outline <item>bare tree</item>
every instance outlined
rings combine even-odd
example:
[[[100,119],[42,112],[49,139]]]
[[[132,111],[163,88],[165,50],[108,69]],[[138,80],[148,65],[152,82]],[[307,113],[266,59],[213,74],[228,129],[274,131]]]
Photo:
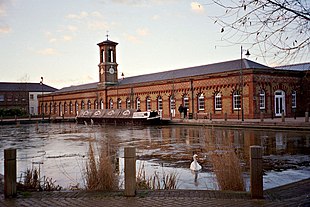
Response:
[[[273,56],[276,61],[289,61],[297,58],[305,60],[305,59],[309,58],[310,50],[310,0],[221,0],[211,0],[217,5],[224,9],[223,15],[213,17],[214,21],[221,26],[221,31],[223,34],[223,39],[233,44],[247,43],[256,48],[259,48],[259,54],[264,58]]]

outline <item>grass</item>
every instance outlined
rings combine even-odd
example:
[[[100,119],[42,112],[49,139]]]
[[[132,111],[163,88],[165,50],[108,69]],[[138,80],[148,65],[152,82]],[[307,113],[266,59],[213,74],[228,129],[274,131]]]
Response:
[[[43,183],[41,180],[40,174],[38,170],[36,168],[34,169],[27,169],[23,176],[20,176],[24,179],[23,180],[19,182],[17,186],[21,190],[40,191],[58,191],[62,189],[62,187],[58,185],[56,185],[56,181],[51,178],[45,177],[44,175],[43,179]]]
[[[86,163],[86,188],[89,190],[98,190],[109,191],[116,190],[118,187],[118,177],[115,172],[113,163],[111,161],[111,157],[110,157],[104,144],[101,144],[101,147],[99,151],[99,155],[98,159],[96,159],[93,147],[90,141],[89,145],[88,160]]]

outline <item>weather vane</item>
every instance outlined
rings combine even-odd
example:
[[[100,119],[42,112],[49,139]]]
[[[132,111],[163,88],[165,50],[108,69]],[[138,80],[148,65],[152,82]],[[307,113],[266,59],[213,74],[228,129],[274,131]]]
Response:
[[[107,34],[106,35],[108,41],[109,33],[108,35],[109,31],[108,30],[106,32]]]

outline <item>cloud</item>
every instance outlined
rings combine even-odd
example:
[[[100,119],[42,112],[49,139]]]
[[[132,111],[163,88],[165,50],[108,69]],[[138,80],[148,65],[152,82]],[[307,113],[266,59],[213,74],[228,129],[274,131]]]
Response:
[[[87,12],[83,11],[78,14],[68,14],[66,17],[69,19],[81,19],[85,18],[89,16]]]
[[[72,32],[74,32],[78,30],[78,28],[76,26],[70,25],[66,27],[68,28],[67,29]]]
[[[140,43],[141,42],[138,38],[137,36],[133,35],[126,34],[124,35],[127,40],[133,43]]]
[[[11,32],[12,31],[11,27],[7,26],[0,26],[0,34],[6,34]]]
[[[55,49],[51,48],[47,48],[43,49],[36,52],[41,55],[48,56],[58,55],[59,54]]]
[[[163,4],[179,2],[179,0],[112,0],[112,2],[116,3],[129,5],[132,6],[150,6],[152,4]]]
[[[63,38],[64,41],[70,41],[74,38],[72,36],[68,35],[64,35]]]
[[[203,7],[200,3],[196,2],[191,2],[191,9],[192,11],[201,13],[204,12],[204,8]]]
[[[137,34],[140,36],[145,36],[149,35],[149,30],[146,28],[141,28],[137,29]]]
[[[91,13],[91,16],[99,18],[99,17],[103,17],[102,16],[101,12],[97,11],[95,11]]]
[[[157,20],[161,18],[160,17],[159,15],[153,15],[151,19],[153,20]]]
[[[6,8],[5,1],[0,0],[0,18],[2,16],[6,16]]]
[[[88,23],[88,27],[93,30],[106,30],[108,27],[107,23],[106,23],[103,21],[91,21]]]

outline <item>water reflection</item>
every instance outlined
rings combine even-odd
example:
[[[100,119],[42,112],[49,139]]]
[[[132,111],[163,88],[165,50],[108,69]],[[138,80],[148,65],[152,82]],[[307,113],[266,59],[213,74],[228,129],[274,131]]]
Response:
[[[143,162],[146,167],[147,174],[152,175],[154,171],[161,172],[177,171],[180,176],[179,188],[192,189],[216,189],[215,178],[209,156],[212,150],[233,148],[240,159],[245,171],[249,170],[249,147],[253,145],[261,145],[264,150],[264,163],[266,186],[274,186],[270,178],[281,184],[280,178],[274,178],[274,171],[281,171],[285,169],[302,170],[302,175],[298,174],[298,179],[309,176],[309,160],[310,136],[308,132],[259,130],[180,126],[156,126],[152,127],[136,126],[86,126],[70,123],[48,124],[9,126],[0,126],[0,159],[3,164],[3,149],[12,147],[17,148],[18,158],[18,173],[24,172],[28,168],[39,165],[42,174],[53,178],[65,188],[78,183],[83,186],[83,180],[89,142],[97,143],[104,142],[109,152],[119,164],[120,171],[122,175],[123,158],[123,148],[128,145],[137,147],[138,163]],[[202,172],[196,175],[191,174],[189,167],[194,153],[198,154],[198,161],[202,166]],[[296,179],[294,174],[291,179]],[[3,167],[0,172],[3,175]]]

